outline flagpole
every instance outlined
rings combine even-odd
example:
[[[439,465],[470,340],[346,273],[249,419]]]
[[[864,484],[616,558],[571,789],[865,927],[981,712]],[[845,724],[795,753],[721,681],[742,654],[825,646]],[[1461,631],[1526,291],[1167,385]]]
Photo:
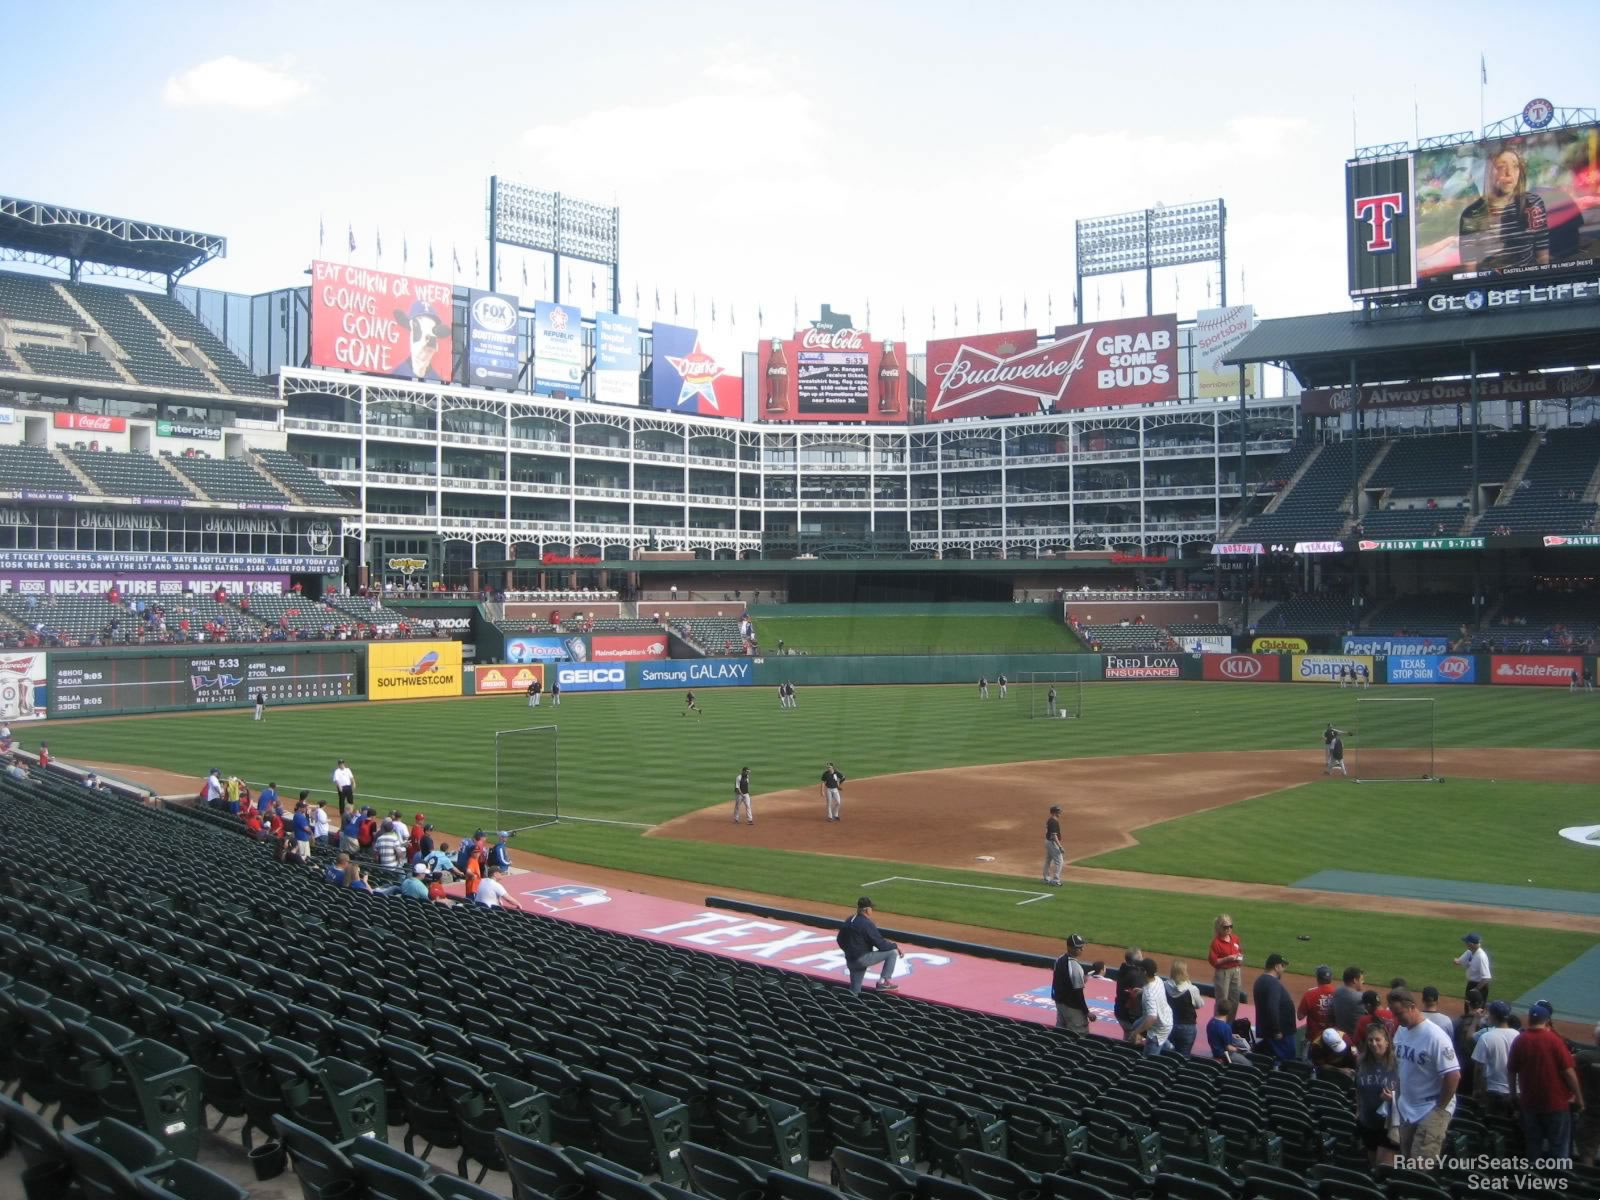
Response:
[[[1485,94],[1487,81],[1486,60],[1484,54],[1480,51],[1480,137],[1485,136],[1486,132],[1485,103]]]

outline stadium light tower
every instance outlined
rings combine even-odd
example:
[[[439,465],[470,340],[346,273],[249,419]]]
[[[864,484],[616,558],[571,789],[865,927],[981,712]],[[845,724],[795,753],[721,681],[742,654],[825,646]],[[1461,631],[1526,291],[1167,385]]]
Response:
[[[553,254],[554,301],[561,301],[561,261],[563,256],[611,268],[611,311],[620,311],[619,210],[567,197],[558,192],[539,191],[492,176],[489,182],[488,220],[489,262],[491,286],[498,286],[497,251],[502,244]]]
[[[1147,315],[1154,315],[1153,278],[1154,269],[1206,262],[1217,262],[1221,276],[1219,305],[1226,307],[1225,204],[1219,199],[1079,220],[1075,224],[1076,256],[1076,319],[1083,324],[1083,279],[1090,277],[1138,271],[1145,273]]]

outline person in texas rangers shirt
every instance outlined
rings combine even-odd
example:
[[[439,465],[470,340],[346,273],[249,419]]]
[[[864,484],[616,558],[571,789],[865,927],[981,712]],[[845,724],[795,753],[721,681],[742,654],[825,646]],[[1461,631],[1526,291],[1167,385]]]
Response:
[[[1550,265],[1548,217],[1545,201],[1535,192],[1528,190],[1525,164],[1516,149],[1506,146],[1495,153],[1485,167],[1485,193],[1466,207],[1459,223],[1459,252],[1463,272],[1496,271]]]

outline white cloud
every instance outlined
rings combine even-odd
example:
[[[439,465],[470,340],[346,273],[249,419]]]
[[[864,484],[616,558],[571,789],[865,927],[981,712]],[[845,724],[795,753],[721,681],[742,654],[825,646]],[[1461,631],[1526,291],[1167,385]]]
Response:
[[[282,68],[229,55],[224,55],[196,65],[167,79],[162,96],[168,105],[176,107],[222,107],[261,111],[284,107],[311,92],[309,83]]]

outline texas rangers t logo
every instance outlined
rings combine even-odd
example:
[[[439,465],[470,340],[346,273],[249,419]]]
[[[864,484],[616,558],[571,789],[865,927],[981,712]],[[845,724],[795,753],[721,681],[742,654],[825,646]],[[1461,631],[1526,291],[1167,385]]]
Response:
[[[1384,253],[1393,251],[1393,218],[1403,213],[1404,194],[1397,192],[1356,198],[1354,202],[1354,219],[1368,223],[1372,233],[1366,243],[1366,250],[1371,253]]]

